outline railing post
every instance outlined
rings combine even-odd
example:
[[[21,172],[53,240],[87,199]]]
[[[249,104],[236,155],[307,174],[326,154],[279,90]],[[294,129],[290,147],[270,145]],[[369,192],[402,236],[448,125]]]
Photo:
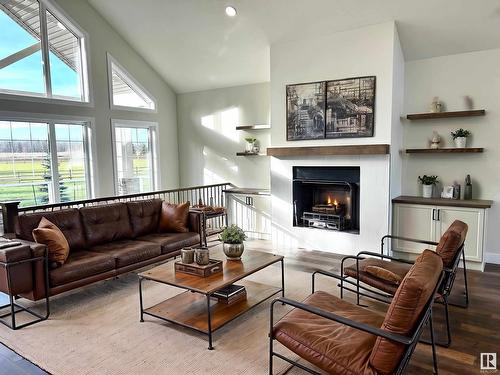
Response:
[[[21,201],[9,201],[5,202],[0,202],[0,207],[2,211],[3,227],[3,234],[11,233],[15,233],[15,223],[17,219],[18,215],[18,207]]]

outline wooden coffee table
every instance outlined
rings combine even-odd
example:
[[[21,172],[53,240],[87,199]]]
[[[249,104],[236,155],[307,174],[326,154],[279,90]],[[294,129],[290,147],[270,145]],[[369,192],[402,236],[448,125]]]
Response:
[[[210,258],[223,260],[223,272],[204,278],[187,274],[175,272],[173,262],[166,263],[139,274],[139,286],[141,321],[147,315],[189,328],[208,335],[209,350],[213,350],[212,339],[212,334],[227,323],[280,292],[284,297],[284,257],[268,253],[251,250],[245,251],[240,261],[227,260],[220,245],[210,250]],[[148,280],[184,289],[186,291],[148,308],[144,308],[143,302],[142,283]],[[281,287],[277,287],[242,279],[278,262],[281,262]],[[246,287],[247,299],[231,304],[220,303],[211,295],[217,290],[236,282]]]

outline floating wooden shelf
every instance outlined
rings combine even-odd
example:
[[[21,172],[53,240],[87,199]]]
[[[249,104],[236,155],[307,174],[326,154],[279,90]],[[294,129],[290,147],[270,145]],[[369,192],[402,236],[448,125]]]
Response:
[[[391,200],[394,203],[419,204],[424,205],[428,205],[449,206],[458,207],[481,208],[490,208],[494,202],[491,200],[481,200],[477,199],[469,200],[463,200],[444,198],[427,198],[412,196],[400,196]]]
[[[253,153],[241,152],[237,152],[236,155],[239,156],[266,156],[266,154],[262,153]]]
[[[484,148],[442,148],[440,149],[406,149],[406,153],[417,153],[421,154],[436,153],[480,153],[484,152]]]
[[[390,145],[386,144],[376,144],[372,145],[355,145],[333,146],[294,147],[273,147],[267,148],[267,155],[276,157],[299,156],[309,156],[344,155],[374,155],[389,154],[390,150]]]
[[[250,125],[236,126],[236,130],[263,130],[272,128],[270,126],[270,125],[265,124],[261,124],[259,125]]]
[[[408,120],[423,120],[430,119],[453,118],[464,117],[485,116],[485,109],[480,110],[470,110],[462,111],[442,112],[430,113],[408,114],[407,117]]]

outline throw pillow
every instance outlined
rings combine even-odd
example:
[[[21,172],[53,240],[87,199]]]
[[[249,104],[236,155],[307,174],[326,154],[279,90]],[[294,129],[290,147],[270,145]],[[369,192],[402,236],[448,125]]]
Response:
[[[34,229],[32,233],[34,238],[37,243],[45,244],[48,249],[48,255],[50,263],[55,263],[58,267],[63,265],[68,257],[70,248],[67,240],[61,230],[54,224],[44,217],[42,217],[37,228]]]
[[[161,211],[159,223],[159,232],[167,232],[184,233],[189,232],[188,224],[190,201],[180,204],[173,204],[163,201]]]
[[[395,285],[399,285],[402,279],[399,275],[396,274],[391,271],[384,268],[377,266],[371,265],[366,267],[365,271],[370,274],[376,277]]]

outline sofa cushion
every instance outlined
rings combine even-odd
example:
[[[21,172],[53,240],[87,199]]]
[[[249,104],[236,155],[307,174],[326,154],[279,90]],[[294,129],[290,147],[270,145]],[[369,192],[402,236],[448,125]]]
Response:
[[[97,253],[86,251],[76,251],[71,253],[63,266],[50,271],[49,275],[51,287],[62,285],[71,282],[112,270],[115,268],[115,259],[108,254]]]
[[[56,267],[62,266],[65,262],[69,254],[70,248],[68,242],[60,229],[55,225],[44,217],[42,217],[38,226],[38,227],[33,230],[33,237],[37,243],[45,244],[48,249],[48,258],[51,263],[55,263]]]
[[[298,355],[330,374],[377,374],[369,365],[368,360],[377,337],[370,334],[298,309],[294,309],[280,320],[274,327],[274,336],[278,341]],[[314,292],[303,303],[341,316],[374,326],[379,327],[383,320],[383,316],[375,312],[347,302],[325,292]]]
[[[25,240],[34,242],[35,240],[32,234],[33,229],[37,228],[43,216],[44,217],[55,225],[61,230],[69,245],[71,250],[84,249],[86,246],[86,242],[79,211],[78,209],[65,209],[66,210],[40,212],[24,214],[19,215],[16,225],[16,237]]]
[[[161,210],[162,200],[158,199],[154,199],[150,200],[141,200],[129,202],[126,202],[132,227],[132,234],[133,238],[156,232],[158,227],[160,214]]]
[[[403,279],[412,266],[410,264],[399,262],[385,261],[379,258],[367,258],[359,261],[359,280],[367,284],[393,295],[397,289],[397,285],[393,283],[390,283],[376,276],[371,273],[367,272],[367,268],[371,266],[383,268]],[[357,273],[356,264],[355,262],[344,268],[344,274],[351,277],[356,278]]]
[[[436,248],[436,253],[440,255],[443,261],[444,267],[452,267],[456,256],[458,251],[465,240],[467,234],[468,228],[467,224],[459,220],[455,220],[445,232],[442,236]]]
[[[417,324],[427,304],[433,296],[434,290],[440,278],[443,267],[443,263],[441,257],[431,250],[424,250],[424,252],[418,257],[413,265],[404,278],[396,292],[388,309],[383,323],[381,328],[391,333],[400,334],[406,336],[413,334]],[[380,374],[392,374],[402,357],[405,349],[404,345],[378,337],[370,357],[370,363]]]
[[[111,242],[132,238],[132,228],[130,222],[126,203],[110,204],[81,208],[80,211],[87,241],[88,247]]]
[[[200,237],[198,233],[190,232],[185,233],[155,233],[144,236],[137,238],[137,240],[151,242],[160,245],[162,249],[162,253],[165,254],[176,251],[188,246],[199,245],[200,241]]]
[[[181,204],[172,204],[164,201],[162,202],[161,211],[159,225],[158,230],[161,232],[174,232],[180,233],[189,232],[188,224],[189,214],[189,210],[190,202],[186,202]]]
[[[153,258],[157,256],[161,255],[161,246],[151,242],[132,240],[124,240],[120,241],[117,241],[95,246],[89,249],[90,251],[105,254],[113,257],[116,262],[116,268],[118,268]]]

